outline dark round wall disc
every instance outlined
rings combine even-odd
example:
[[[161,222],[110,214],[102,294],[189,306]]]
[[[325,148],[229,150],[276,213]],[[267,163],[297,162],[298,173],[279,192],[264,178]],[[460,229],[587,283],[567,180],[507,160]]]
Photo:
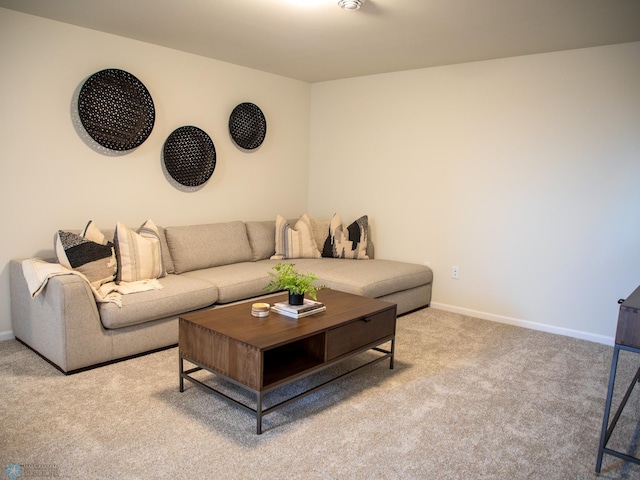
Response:
[[[242,148],[251,150],[260,146],[264,140],[267,126],[265,116],[259,107],[252,103],[245,102],[240,104],[235,107],[230,116],[229,123],[229,128],[230,134],[235,143]]]
[[[192,187],[200,186],[209,180],[215,169],[216,163],[216,154],[215,147],[210,137],[202,130],[194,126],[183,126],[173,131],[166,140],[163,150],[163,158],[166,169],[170,176],[179,183],[185,186]]]
[[[143,143],[149,136],[153,128],[155,120],[155,110],[152,98],[145,86],[133,75],[125,71],[117,69],[105,69],[94,74],[87,79],[80,90],[78,98],[78,112],[80,120],[84,128],[92,139],[102,146],[112,150],[123,151],[132,149]]]

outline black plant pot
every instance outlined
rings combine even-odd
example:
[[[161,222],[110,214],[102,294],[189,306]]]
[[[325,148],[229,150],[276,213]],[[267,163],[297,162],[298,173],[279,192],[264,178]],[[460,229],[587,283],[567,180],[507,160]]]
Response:
[[[291,305],[303,305],[304,301],[304,294],[293,294],[289,291],[289,296],[288,303]]]

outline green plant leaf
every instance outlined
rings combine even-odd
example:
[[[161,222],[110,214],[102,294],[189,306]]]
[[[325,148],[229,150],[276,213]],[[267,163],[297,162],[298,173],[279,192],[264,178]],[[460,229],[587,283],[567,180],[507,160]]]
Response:
[[[294,264],[281,262],[273,267],[269,274],[271,278],[265,289],[271,291],[280,291],[285,290],[293,294],[300,295],[306,294],[311,298],[317,300],[317,291],[326,288],[326,286],[317,286],[313,284],[317,279],[317,276],[311,272],[306,274],[300,273],[295,268]]]

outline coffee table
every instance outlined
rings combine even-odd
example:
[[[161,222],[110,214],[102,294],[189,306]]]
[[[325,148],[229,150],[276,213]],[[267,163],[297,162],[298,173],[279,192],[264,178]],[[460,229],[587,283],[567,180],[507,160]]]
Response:
[[[366,366],[389,359],[389,367],[393,370],[397,304],[332,290],[321,290],[317,298],[326,305],[326,311],[298,319],[294,319],[272,311],[268,317],[258,318],[251,315],[251,301],[181,316],[179,322],[179,390],[184,392],[184,380],[188,380],[204,390],[228,401],[255,415],[257,424],[257,434],[262,434],[262,417],[284,406]],[[268,392],[329,367],[368,350],[377,352],[374,359],[268,408],[263,409],[263,398]],[[256,394],[256,408],[239,401],[193,377],[193,373],[204,369]],[[271,303],[286,301],[286,294],[268,298]],[[185,370],[185,360],[196,366]],[[390,342],[390,348],[381,348],[386,342]]]

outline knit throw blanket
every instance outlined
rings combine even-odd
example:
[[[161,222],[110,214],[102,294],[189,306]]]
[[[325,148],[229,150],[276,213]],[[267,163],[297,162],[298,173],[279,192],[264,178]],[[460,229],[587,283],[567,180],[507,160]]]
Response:
[[[61,264],[48,262],[38,258],[31,258],[22,261],[22,269],[32,298],[35,298],[46,286],[50,278],[59,275],[76,275],[82,278],[87,284],[92,291],[97,302],[103,303],[107,302],[117,304],[120,308],[122,305],[122,295],[141,292],[151,290],[161,290],[162,286],[157,279],[151,279],[132,282],[109,282],[102,285],[97,289],[92,286],[86,276],[79,272],[65,267]]]

